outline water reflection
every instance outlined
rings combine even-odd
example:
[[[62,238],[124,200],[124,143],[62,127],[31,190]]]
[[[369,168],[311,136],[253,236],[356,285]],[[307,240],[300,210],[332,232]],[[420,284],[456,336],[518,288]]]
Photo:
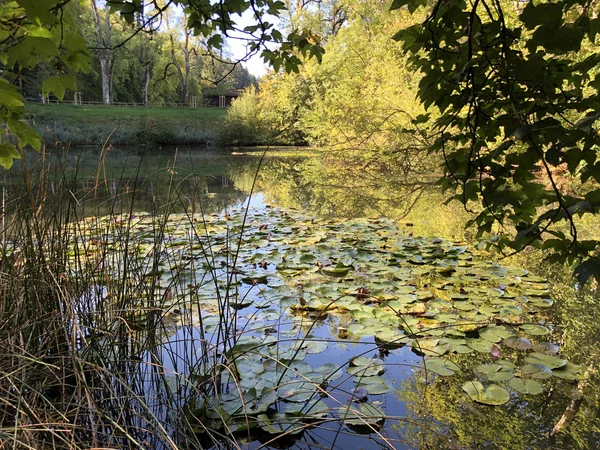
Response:
[[[421,181],[410,178],[392,159],[366,168],[352,158],[277,156],[277,152],[261,161],[261,154],[230,155],[167,151],[143,156],[115,150],[104,154],[94,151],[67,154],[60,161],[48,156],[48,166],[29,161],[23,163],[40,172],[48,167],[53,171],[48,186],[48,202],[76,201],[79,218],[117,212],[138,213],[144,211],[156,213],[163,211],[213,214],[242,203],[257,207],[269,203],[307,210],[315,215],[341,217],[385,216],[411,223],[415,235],[438,235],[452,239],[471,239],[472,235],[461,227],[465,213],[459,208],[443,207],[429,180]],[[420,364],[420,358],[407,350],[393,351],[385,362],[398,369],[393,378],[397,389],[385,398],[387,413],[400,419],[388,421],[385,431],[394,448],[469,449],[531,449],[598,448],[600,444],[599,404],[600,400],[598,367],[600,352],[599,295],[592,285],[575,292],[568,268],[543,264],[538,253],[523,253],[510,262],[553,280],[551,288],[555,305],[547,321],[554,328],[549,338],[561,344],[561,356],[581,365],[585,371],[585,379],[557,383],[541,396],[512,399],[505,407],[480,406],[468,400],[460,386],[472,374],[460,373],[452,377],[434,377],[412,369]],[[344,448],[357,448],[356,437],[333,427],[305,434],[302,448]],[[179,367],[180,360],[164,361],[165,355],[182,355],[193,350],[200,338],[193,327],[183,327],[168,339],[172,351],[158,357],[167,368],[183,374],[191,369]],[[5,208],[22,193],[18,167],[4,174],[2,185]],[[320,337],[336,339],[339,326],[335,318],[329,318],[317,329]],[[344,350],[341,346],[338,353],[324,357],[312,355],[311,365],[346,361]],[[460,356],[471,367],[489,356],[476,354]],[[359,444],[365,448],[386,448],[385,442],[366,439]],[[258,448],[260,444],[253,442],[247,448]],[[247,198],[254,185],[254,196]]]

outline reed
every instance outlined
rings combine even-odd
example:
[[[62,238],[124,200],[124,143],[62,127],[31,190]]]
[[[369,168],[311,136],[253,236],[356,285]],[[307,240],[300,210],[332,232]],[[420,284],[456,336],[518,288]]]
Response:
[[[140,214],[133,209],[137,193],[146,189],[152,179],[126,176],[131,167],[109,185],[103,176],[106,147],[100,154],[95,184],[81,188],[78,163],[63,165],[64,158],[51,162],[44,154],[35,164],[27,161],[5,173],[2,185],[2,228],[0,232],[0,363],[0,441],[9,448],[51,449],[118,448],[239,448],[241,440],[256,439],[250,430],[264,421],[255,409],[269,408],[277,401],[280,388],[297,388],[299,381],[290,381],[290,373],[314,387],[314,401],[304,413],[311,419],[307,422],[273,422],[274,432],[263,434],[266,447],[279,439],[292,438],[315,425],[331,431],[335,441],[344,428],[324,411],[311,411],[321,396],[349,411],[354,394],[324,382],[316,383],[296,370],[294,362],[306,337],[266,339],[248,347],[244,338],[264,332],[239,321],[238,310],[249,291],[242,292],[238,278],[238,256],[245,243],[246,215],[219,240],[210,231],[211,212],[202,201],[201,185],[191,176],[181,182],[174,178],[176,161],[152,175],[161,179],[161,192],[154,197],[149,211]],[[275,385],[253,399],[240,381],[238,366],[247,356],[268,348],[286,345],[295,340],[295,351],[285,356],[265,352],[278,371]],[[207,316],[201,299],[203,291],[214,293],[215,316]],[[236,410],[225,412],[214,404],[234,397],[241,401]],[[185,231],[177,242],[172,241],[174,214]],[[365,425],[377,433],[380,428],[366,417]],[[319,321],[319,317],[309,322],[305,337]],[[144,238],[140,238],[139,221],[145,222]],[[196,193],[189,193],[189,184],[196,185]]]

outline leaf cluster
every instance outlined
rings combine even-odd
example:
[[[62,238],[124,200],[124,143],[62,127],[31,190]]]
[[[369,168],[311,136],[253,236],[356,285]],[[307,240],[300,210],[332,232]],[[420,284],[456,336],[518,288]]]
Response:
[[[3,3],[0,7],[0,64],[3,69],[0,81],[0,151],[0,164],[6,168],[11,167],[13,160],[20,157],[20,150],[28,145],[39,151],[41,147],[41,140],[36,131],[22,119],[24,102],[21,94],[14,83],[19,77],[23,70],[35,67],[39,62],[50,62],[54,74],[43,82],[42,89],[44,94],[52,92],[59,98],[63,98],[66,88],[75,89],[75,79],[71,72],[86,71],[89,66],[89,58],[85,42],[81,36],[74,32],[74,18],[67,2],[56,0],[16,0]]]
[[[583,239],[578,233],[577,224],[580,216],[597,213],[600,206],[600,136],[596,125],[600,115],[600,52],[598,42],[600,19],[597,15],[598,2],[594,0],[531,1],[522,9],[502,0],[449,1],[437,0],[429,7],[424,22],[402,29],[394,36],[411,55],[410,64],[422,74],[418,92],[419,99],[428,110],[440,112],[434,123],[436,138],[431,150],[444,156],[446,175],[439,180],[443,188],[456,190],[455,198],[469,208],[478,203],[477,215],[470,223],[477,226],[480,234],[496,234],[495,242],[504,253],[511,253],[531,245],[550,250],[553,259],[578,264],[576,274],[582,284],[591,276],[600,277],[599,242],[593,239]],[[413,12],[427,4],[421,0],[394,0],[392,9],[405,8]],[[576,192],[568,192],[560,186],[560,176],[575,178],[580,185]]]

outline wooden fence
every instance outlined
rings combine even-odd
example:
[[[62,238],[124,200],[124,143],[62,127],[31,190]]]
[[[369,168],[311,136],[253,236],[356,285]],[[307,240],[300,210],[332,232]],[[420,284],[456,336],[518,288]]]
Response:
[[[40,97],[36,98],[29,97],[24,100],[29,103],[55,104],[85,105],[127,107],[154,107],[177,108],[187,108],[196,109],[199,107],[220,107],[209,103],[211,102],[203,101],[202,97],[199,98],[195,96],[191,97],[189,103],[176,103],[152,104],[146,105],[142,103],[126,102],[113,102],[109,105],[107,105],[103,102],[82,100],[82,96],[81,93],[75,93],[72,101],[65,98],[62,102],[53,96]]]

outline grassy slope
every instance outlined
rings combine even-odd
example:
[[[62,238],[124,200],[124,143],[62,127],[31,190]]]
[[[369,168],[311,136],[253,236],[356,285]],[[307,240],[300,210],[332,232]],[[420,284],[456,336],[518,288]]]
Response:
[[[194,110],[186,108],[159,108],[119,107],[28,104],[26,108],[27,116],[38,130],[47,144],[59,143],[73,145],[101,145],[110,137],[109,142],[114,145],[197,145],[211,143],[218,134],[227,110],[223,108],[202,108]]]

